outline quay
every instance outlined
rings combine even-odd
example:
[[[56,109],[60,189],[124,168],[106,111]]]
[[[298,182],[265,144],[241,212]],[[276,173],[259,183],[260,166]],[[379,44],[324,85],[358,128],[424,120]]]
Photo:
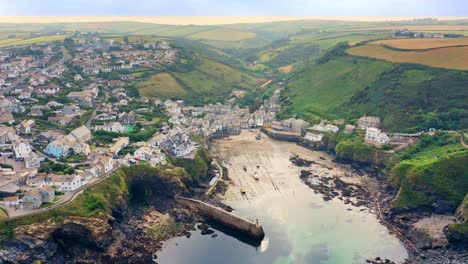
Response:
[[[258,224],[226,211],[220,208],[195,199],[180,197],[180,196],[175,197],[176,202],[214,221],[225,226],[237,231],[239,231],[248,236],[255,239],[262,240],[265,235],[262,226]]]

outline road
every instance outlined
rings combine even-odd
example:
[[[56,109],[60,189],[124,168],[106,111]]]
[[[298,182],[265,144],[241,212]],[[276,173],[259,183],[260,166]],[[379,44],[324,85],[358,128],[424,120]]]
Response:
[[[120,166],[118,166],[111,171],[100,178],[99,178],[93,182],[82,186],[73,192],[73,194],[66,199],[63,200],[58,203],[46,208],[44,208],[26,213],[21,215],[17,215],[17,216],[0,219],[0,222],[12,220],[28,216],[31,216],[62,207],[69,204],[70,203],[80,194],[85,190],[95,185],[100,183],[110,177],[114,172],[120,168]]]
[[[102,101],[107,102],[109,96],[107,91],[103,89],[102,91],[104,92],[104,100],[99,100],[98,107],[94,109],[90,117],[87,121],[86,124],[86,126],[90,131],[92,127],[92,122],[96,116],[97,112],[98,111],[99,111],[101,107],[101,103]]]
[[[220,180],[222,180],[223,176],[223,170],[222,166],[220,166],[219,162],[215,159],[213,159],[214,164],[218,167],[219,173],[218,179],[216,181],[213,185],[209,187],[210,188],[206,191],[205,195],[208,196],[212,193]]]

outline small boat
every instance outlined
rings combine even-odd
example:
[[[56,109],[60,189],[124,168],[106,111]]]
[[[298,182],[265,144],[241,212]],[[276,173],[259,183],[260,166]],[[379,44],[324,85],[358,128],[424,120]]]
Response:
[[[254,177],[254,178],[257,182],[259,179],[257,172],[255,172]]]

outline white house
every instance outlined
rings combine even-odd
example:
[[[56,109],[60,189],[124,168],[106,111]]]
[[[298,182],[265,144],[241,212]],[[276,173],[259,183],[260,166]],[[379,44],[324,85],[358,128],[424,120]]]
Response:
[[[6,206],[16,206],[20,205],[21,199],[17,196],[10,196],[12,197],[7,197],[3,198],[3,201],[0,201],[0,203]]]
[[[87,156],[91,153],[89,144],[85,143],[78,143],[73,145],[73,152],[78,155],[82,155]]]
[[[67,192],[74,191],[82,186],[82,183],[81,176],[77,175],[54,175],[47,177],[47,178],[44,184],[52,187],[54,186],[56,187],[58,191]]]
[[[37,153],[31,152],[29,153],[29,154],[24,157],[25,165],[26,168],[40,168],[40,162],[44,159],[40,157],[36,154]]]
[[[104,125],[96,126],[95,125],[95,130],[102,130],[112,132],[119,132],[117,133],[124,132],[125,130],[121,123],[117,122],[112,122],[110,123],[105,123]]]
[[[158,153],[160,153],[160,151],[159,149],[147,146],[142,146],[134,152],[134,158],[140,160],[148,161]]]
[[[111,171],[114,167],[114,161],[112,157],[110,156],[101,156],[99,159],[98,164],[100,164],[104,169],[104,173],[107,173]]]
[[[13,148],[15,155],[15,156],[18,160],[20,158],[24,158],[27,156],[32,152],[31,147],[28,143],[22,142],[18,142],[13,144]]]
[[[331,124],[326,124],[323,122],[320,123],[320,124],[312,126],[310,129],[311,130],[321,132],[330,132],[335,133],[339,131],[339,127],[336,126]]]
[[[83,79],[83,77],[81,75],[77,74],[74,76],[74,80],[77,81],[82,81]]]
[[[387,134],[379,129],[374,127],[368,127],[366,130],[365,141],[371,143],[386,144],[389,140],[389,138]]]
[[[305,139],[313,142],[317,142],[321,141],[324,136],[325,135],[321,133],[315,134],[317,133],[307,132],[305,136],[304,137]]]

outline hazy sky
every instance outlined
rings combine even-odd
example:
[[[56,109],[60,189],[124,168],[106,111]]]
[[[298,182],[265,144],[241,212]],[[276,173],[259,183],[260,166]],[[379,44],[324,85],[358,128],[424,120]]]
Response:
[[[0,0],[0,16],[400,16],[468,16],[468,0]]]

